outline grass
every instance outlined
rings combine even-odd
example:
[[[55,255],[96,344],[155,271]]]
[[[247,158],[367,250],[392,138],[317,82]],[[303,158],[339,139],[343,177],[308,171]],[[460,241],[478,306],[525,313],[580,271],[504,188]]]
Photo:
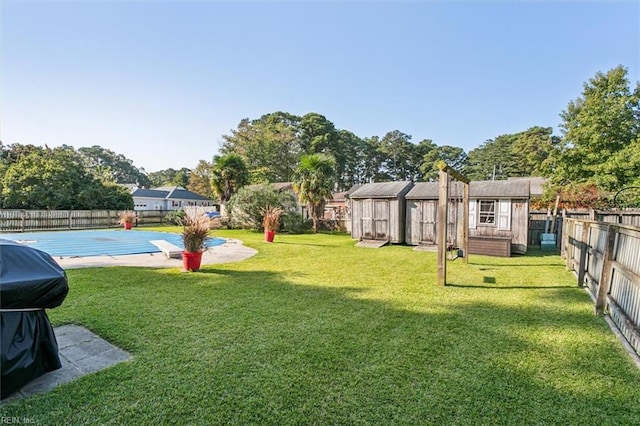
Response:
[[[71,291],[62,307],[48,311],[53,324],[80,324],[135,355],[133,360],[65,384],[55,390],[1,407],[1,416],[29,417],[41,424],[539,424],[637,424],[640,414],[640,373],[601,317],[594,317],[592,302],[557,256],[540,253],[508,259],[472,256],[467,266],[459,260],[449,263],[448,287],[435,286],[436,255],[397,245],[376,250],[357,248],[347,235],[277,235],[274,244],[263,243],[263,234],[240,231],[216,231],[217,236],[238,238],[260,251],[255,257],[239,263],[205,266],[200,273],[120,267],[68,271]]]

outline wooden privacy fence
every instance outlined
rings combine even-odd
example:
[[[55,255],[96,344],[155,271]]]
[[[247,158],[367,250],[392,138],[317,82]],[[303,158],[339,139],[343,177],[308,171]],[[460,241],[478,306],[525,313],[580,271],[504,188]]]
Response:
[[[577,271],[578,286],[587,286],[595,300],[595,312],[599,315],[607,311],[622,333],[636,352],[640,355],[640,227],[610,223],[564,218],[564,233],[561,252],[569,270]]]
[[[12,210],[0,209],[0,232],[17,232],[62,230],[117,227],[119,222],[118,211],[114,210]],[[168,211],[158,210],[136,211],[138,217],[135,225],[158,224],[166,223],[165,217]]]
[[[588,220],[611,223],[615,223],[640,227],[640,210],[636,209],[618,210],[595,210],[591,209],[575,210],[569,210],[563,209],[556,218],[555,229],[556,239],[558,246],[562,240],[563,228],[563,220],[566,218]],[[530,210],[529,215],[528,245],[540,245],[540,236],[547,229],[551,227],[551,223],[552,217],[550,212],[545,210]]]

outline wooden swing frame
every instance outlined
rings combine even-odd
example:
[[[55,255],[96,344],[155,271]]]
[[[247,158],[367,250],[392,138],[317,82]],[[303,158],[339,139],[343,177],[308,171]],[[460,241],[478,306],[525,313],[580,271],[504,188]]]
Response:
[[[441,286],[446,286],[446,273],[447,231],[447,226],[449,190],[449,177],[451,176],[463,183],[463,222],[462,243],[463,257],[464,263],[468,263],[469,247],[468,229],[469,225],[469,179],[454,169],[450,167],[443,161],[439,161],[436,166],[439,170],[439,193],[437,217],[437,245],[438,249],[437,266],[437,284]]]

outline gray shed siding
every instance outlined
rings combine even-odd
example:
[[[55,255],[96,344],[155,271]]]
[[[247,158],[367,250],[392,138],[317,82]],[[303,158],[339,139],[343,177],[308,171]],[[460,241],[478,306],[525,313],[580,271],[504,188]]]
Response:
[[[351,210],[351,234],[354,239],[386,240],[392,243],[403,243],[405,236],[405,227],[404,218],[406,206],[404,196],[412,186],[411,182],[384,182],[363,185],[351,194],[350,198]]]
[[[511,252],[516,253],[526,253],[527,248],[529,205],[529,183],[525,181],[474,181],[470,183],[469,237],[509,238],[511,242]],[[428,244],[435,244],[437,236],[435,231],[436,226],[438,195],[438,182],[423,182],[416,184],[406,196],[406,243],[411,245]],[[450,200],[448,208],[448,244],[458,246],[462,236],[461,225],[455,226],[456,222],[460,223],[463,215],[463,204],[459,201]],[[496,210],[494,223],[480,223],[479,214],[479,204],[481,200],[488,201],[494,201]],[[456,182],[452,185],[451,192],[455,198],[462,197],[461,183]]]
[[[420,200],[408,199],[406,203],[407,204],[406,219],[406,243],[410,245],[429,244],[437,244],[437,214],[438,200]],[[462,225],[456,226],[464,213],[464,209],[462,203],[458,201],[450,201],[448,208],[448,230],[447,240],[449,244],[457,246],[462,237]]]
[[[506,228],[499,223],[487,225],[478,223],[478,202],[482,200],[490,200],[470,197],[470,204],[475,204],[475,209],[470,207],[470,216],[475,214],[475,220],[470,218],[470,224],[469,237],[485,237],[510,238],[511,242],[511,252],[516,253],[523,254],[527,252],[529,199],[494,199],[498,201],[498,209],[504,208],[509,210],[509,224]],[[500,216],[500,211],[495,213]],[[475,221],[475,226],[471,223]],[[501,221],[498,218],[497,222]]]

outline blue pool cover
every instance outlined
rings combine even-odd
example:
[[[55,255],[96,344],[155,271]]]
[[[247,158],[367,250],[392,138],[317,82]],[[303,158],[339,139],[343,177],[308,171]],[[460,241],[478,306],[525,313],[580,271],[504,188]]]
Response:
[[[154,253],[161,251],[149,241],[153,240],[164,240],[183,249],[181,234],[149,231],[125,230],[119,229],[117,230],[93,230],[71,231],[29,232],[22,233],[0,234],[0,239],[6,239],[19,242],[40,250],[56,257],[81,257],[106,255],[113,256],[133,254]],[[206,245],[210,247],[223,244],[226,240],[219,238],[210,238]]]

